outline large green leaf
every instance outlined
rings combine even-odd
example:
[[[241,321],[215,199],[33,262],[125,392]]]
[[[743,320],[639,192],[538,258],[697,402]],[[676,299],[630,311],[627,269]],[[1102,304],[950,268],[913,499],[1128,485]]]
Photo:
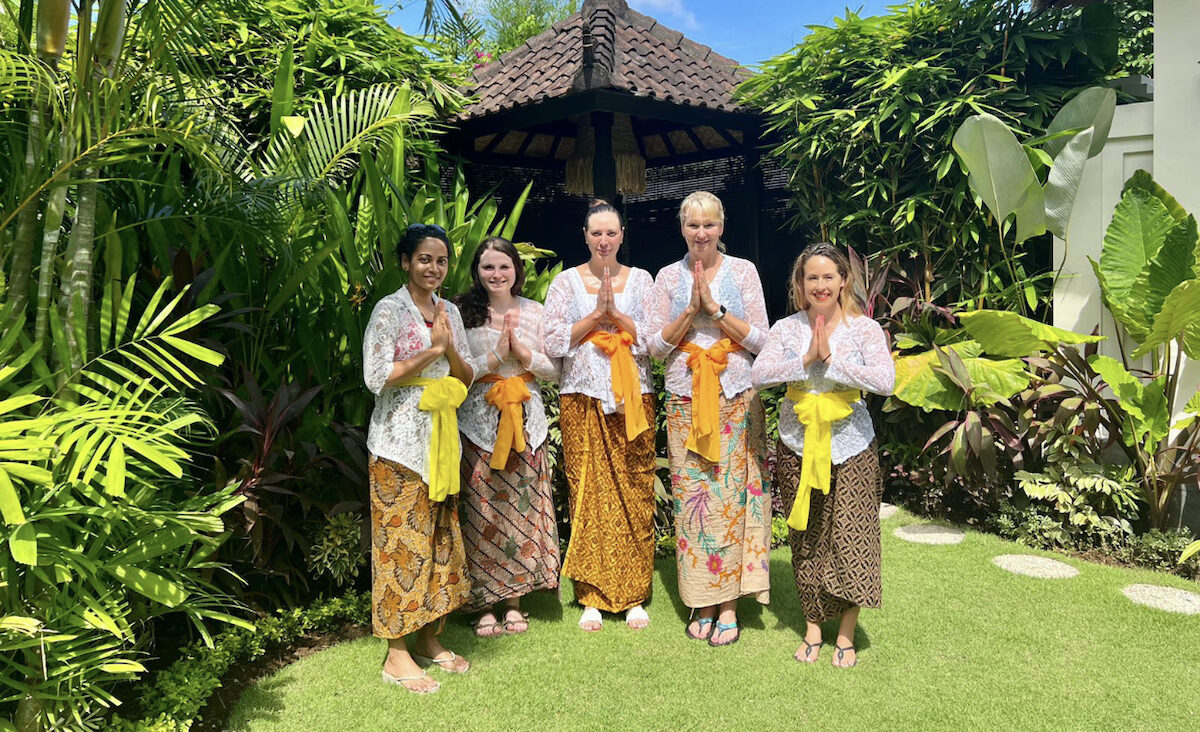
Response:
[[[1128,433],[1123,436],[1125,443],[1131,445],[1144,442],[1149,435],[1149,451],[1153,452],[1158,441],[1167,435],[1169,430],[1169,417],[1165,392],[1165,377],[1143,384],[1119,362],[1108,356],[1094,355],[1088,358],[1088,363],[1112,390],[1121,406],[1129,416]]]
[[[1182,349],[1189,358],[1200,359],[1200,338],[1195,337],[1200,329],[1200,280],[1192,279],[1178,285],[1167,297],[1163,303],[1161,311],[1155,316],[1149,335],[1144,339],[1140,347],[1132,354],[1132,358],[1139,358],[1154,349],[1178,338]]]
[[[1141,188],[1134,188],[1127,191],[1115,209],[1112,220],[1105,234],[1099,265],[1105,276],[1109,297],[1113,299],[1124,299],[1130,294],[1139,273],[1158,252],[1166,238],[1167,233],[1177,224],[1160,200]]]
[[[11,554],[14,560],[22,564],[32,566],[37,565],[38,555],[38,543],[34,524],[26,522],[16,526],[9,538],[9,546]]]
[[[14,485],[7,472],[0,468],[0,516],[7,525],[18,525],[26,522],[20,499]]]
[[[953,139],[953,148],[969,172],[969,184],[998,221],[1002,222],[1020,211],[1026,222],[1018,221],[1018,230],[1035,231],[1040,219],[1044,228],[1044,208],[1039,201],[1042,196],[1041,188],[1025,150],[1018,142],[1010,129],[997,118],[989,114],[981,114],[969,118],[960,126]],[[1036,209],[1029,202],[1038,198]]]
[[[960,411],[968,406],[962,389],[940,370],[940,362],[937,349],[895,359],[896,377],[894,395],[902,401],[926,410]],[[1024,389],[1028,385],[1030,376],[1019,359],[998,360],[980,357],[983,349],[976,341],[965,341],[949,346],[960,358],[966,370],[966,375],[977,389],[977,400],[984,405],[1001,399],[1008,398]]]
[[[1135,281],[1133,292],[1137,300],[1142,303],[1146,323],[1151,323],[1162,308],[1167,295],[1183,282],[1194,277],[1193,269],[1200,247],[1196,218],[1189,216],[1178,221],[1167,233],[1161,247],[1142,270]]]
[[[1092,343],[1104,340],[1104,336],[1085,335],[1058,328],[1021,316],[1014,312],[991,310],[979,310],[960,314],[960,320],[963,326],[988,355],[1018,358],[1050,350],[1059,345],[1067,345]]]
[[[1045,188],[1045,208],[1047,229],[1060,239],[1067,238],[1067,230],[1076,197],[1095,132],[1094,128],[1089,128],[1074,136],[1062,149],[1051,168]]]
[[[1073,129],[1095,128],[1086,148],[1086,157],[1091,158],[1098,154],[1103,148],[1107,140],[1116,106],[1116,90],[1106,87],[1091,87],[1082,91],[1066,104],[1055,116],[1046,130],[1047,136]],[[1055,137],[1046,142],[1044,149],[1057,158],[1065,147],[1078,136],[1069,138]],[[1056,158],[1055,166],[1060,163]]]
[[[137,567],[117,564],[104,567],[114,578],[131,589],[146,597],[169,607],[176,607],[187,599],[187,592],[177,584],[159,575]]]
[[[1160,201],[1174,220],[1179,221],[1187,217],[1188,213],[1178,200],[1154,180],[1150,173],[1143,169],[1139,169],[1127,180],[1122,191],[1122,197],[1131,190],[1137,189],[1149,194]]]

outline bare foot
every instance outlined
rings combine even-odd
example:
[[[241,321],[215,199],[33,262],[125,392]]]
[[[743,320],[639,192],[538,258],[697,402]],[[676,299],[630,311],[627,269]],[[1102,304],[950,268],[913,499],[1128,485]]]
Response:
[[[579,624],[580,628],[586,632],[595,632],[601,630],[602,626],[602,617],[599,610],[593,607],[585,607],[584,611],[580,619]]]
[[[712,631],[712,626],[716,619],[716,606],[711,606],[701,609],[699,616],[691,619],[687,627],[686,632],[687,636],[694,640],[707,640]]]
[[[635,630],[645,629],[649,624],[649,616],[640,604],[626,611],[626,623],[629,628]]]
[[[431,664],[449,673],[462,674],[469,670],[471,664],[464,658],[443,647],[436,636],[431,635],[422,638],[414,645],[413,654],[429,660]]]
[[[817,637],[813,642],[805,638],[800,646],[794,655],[795,660],[810,664],[815,663],[818,659],[822,643],[821,637]]]
[[[415,693],[427,694],[437,691],[440,685],[437,681],[429,677],[415,662],[407,652],[390,650],[383,666],[384,679],[391,683],[395,683]]]
[[[850,643],[843,645],[839,643],[836,648],[832,662],[833,666],[841,668],[847,668],[855,666],[857,662],[857,652],[855,646]]]

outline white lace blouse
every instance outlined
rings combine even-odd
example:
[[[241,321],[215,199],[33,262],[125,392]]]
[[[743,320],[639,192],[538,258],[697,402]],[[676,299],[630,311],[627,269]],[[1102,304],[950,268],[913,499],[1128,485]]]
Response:
[[[488,356],[495,346],[501,331],[485,324],[466,331],[471,351],[469,362],[477,377],[459,411],[459,430],[466,438],[483,450],[494,451],[500,412],[486,401],[486,393],[495,384],[480,381],[488,372]],[[525,298],[519,298],[520,311],[517,338],[532,351],[532,358],[529,370],[536,378],[546,381],[558,381],[559,365],[543,353],[543,308],[541,304]],[[524,405],[524,422],[527,447],[532,450],[543,444],[547,434],[547,423],[542,395],[535,382],[528,385],[531,397]],[[526,370],[514,354],[510,353],[494,372],[504,378],[520,375]]]
[[[431,346],[430,330],[405,286],[381,299],[376,305],[368,322],[363,341],[363,372],[366,386],[377,397],[368,428],[367,447],[373,455],[397,462],[416,473],[427,483],[429,479],[427,463],[432,431],[432,415],[417,408],[423,391],[422,387],[384,386],[395,362],[406,360]],[[456,350],[465,358],[470,349],[460,313],[451,302],[443,300],[451,325],[451,336]],[[449,375],[449,360],[443,356],[430,363],[418,376],[429,378],[440,378]]]
[[[750,331],[741,344],[744,350],[729,354],[726,368],[719,377],[724,397],[730,399],[751,388],[751,364],[766,341],[769,324],[761,282],[755,265],[746,259],[723,255],[723,260],[709,287],[716,302],[726,307],[729,313],[750,323]],[[690,302],[693,282],[692,260],[689,256],[664,268],[657,274],[651,309],[654,332],[648,341],[651,356],[666,360],[665,387],[668,392],[680,396],[691,396],[692,373],[686,364],[690,354],[663,340],[662,329],[681,314]],[[708,348],[727,336],[705,312],[697,314],[682,342],[692,342],[703,348]]]
[[[580,393],[599,400],[605,414],[612,414],[617,410],[612,388],[611,362],[608,356],[592,343],[585,341],[571,346],[571,327],[595,309],[597,294],[588,294],[577,268],[573,267],[558,275],[550,285],[544,309],[544,342],[546,354],[553,358],[562,358],[560,393]],[[637,338],[631,349],[636,364],[643,393],[653,393],[649,354],[646,346],[649,330],[647,305],[653,289],[653,280],[647,271],[631,267],[623,291],[614,293],[616,307],[635,322],[638,332]],[[600,328],[616,333],[616,328],[607,321]]]
[[[829,364],[818,362],[806,369],[803,363],[812,335],[807,313],[801,312],[784,318],[771,327],[766,343],[752,366],[752,380],[756,388],[765,388],[784,383],[798,383],[806,392],[815,393],[857,389],[884,395],[890,395],[894,387],[895,369],[883,330],[875,320],[864,316],[855,316],[839,324],[829,337],[831,355]],[[873,425],[866,406],[861,400],[853,404],[853,414],[832,424],[832,463],[840,464],[868,448],[874,437]],[[797,419],[791,400],[784,399],[779,408],[779,431],[782,442],[797,454],[803,453],[805,427]]]

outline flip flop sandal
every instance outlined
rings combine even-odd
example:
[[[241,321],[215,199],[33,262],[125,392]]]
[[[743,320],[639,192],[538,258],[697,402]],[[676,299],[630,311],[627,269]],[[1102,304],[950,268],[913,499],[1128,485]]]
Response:
[[[439,682],[434,682],[433,686],[425,689],[414,688],[407,685],[403,682],[420,681],[429,678],[426,671],[423,669],[420,676],[402,677],[394,676],[385,671],[381,671],[383,683],[399,686],[412,693],[422,695],[436,693],[440,688]]]
[[[824,642],[810,643],[802,639],[805,648],[803,653],[794,654],[794,659],[799,662],[811,664],[815,663],[819,658],[820,649]],[[815,647],[817,653],[810,658],[810,654]]]
[[[490,623],[477,622],[474,626],[474,632],[477,638],[491,638],[500,636],[505,634],[506,630],[499,621],[494,621]],[[489,630],[493,632],[487,633],[481,632],[481,631]],[[494,632],[498,630],[499,632]]]
[[[855,646],[851,645],[844,647],[834,645],[837,651],[833,665],[839,668],[850,668],[857,665],[857,650]],[[843,658],[846,651],[855,651],[856,654],[853,662],[848,664],[842,663]]]
[[[736,621],[732,623],[728,624],[717,622],[711,637],[708,640],[708,644],[713,647],[722,647],[732,645],[740,640],[740,630]],[[732,640],[725,642],[716,642],[712,639],[722,632],[730,630],[739,630]]]
[[[698,635],[693,635],[690,631],[690,626],[693,618],[689,617],[689,621],[685,627],[685,634],[689,639],[701,641],[707,641],[713,633],[715,618],[700,618],[696,619],[700,632]]]
[[[519,634],[527,632],[529,628],[528,618],[529,614],[515,609],[510,609],[505,611],[505,618],[503,622],[503,628],[506,633],[511,634]],[[507,615],[511,612],[516,612],[520,615],[519,619],[509,619]],[[525,628],[518,630],[514,630],[509,626],[514,626],[519,623],[525,623]]]
[[[454,663],[459,657],[452,651],[446,651],[450,654],[449,658],[432,658],[415,653],[411,653],[411,656],[416,663],[423,668],[434,665],[447,673],[456,674],[465,674],[470,668],[470,662],[463,668],[459,669],[448,665]]]

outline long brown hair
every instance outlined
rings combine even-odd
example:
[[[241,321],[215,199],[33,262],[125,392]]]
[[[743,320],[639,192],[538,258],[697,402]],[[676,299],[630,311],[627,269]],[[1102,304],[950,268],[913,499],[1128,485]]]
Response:
[[[470,267],[471,285],[467,291],[455,298],[455,303],[459,309],[466,329],[482,326],[487,322],[489,299],[487,292],[479,278],[478,270],[483,253],[490,250],[494,250],[509,256],[513,263],[515,276],[513,285],[510,291],[513,296],[520,296],[523,289],[526,276],[524,264],[516,247],[507,239],[497,236],[486,238],[477,248]]]
[[[807,310],[809,306],[803,287],[804,269],[807,262],[814,257],[821,256],[832,260],[844,282],[838,298],[843,318],[852,315],[860,315],[864,312],[854,292],[854,283],[851,277],[851,265],[847,256],[838,248],[827,242],[821,242],[808,245],[795,260],[789,282],[789,298],[795,312]]]

